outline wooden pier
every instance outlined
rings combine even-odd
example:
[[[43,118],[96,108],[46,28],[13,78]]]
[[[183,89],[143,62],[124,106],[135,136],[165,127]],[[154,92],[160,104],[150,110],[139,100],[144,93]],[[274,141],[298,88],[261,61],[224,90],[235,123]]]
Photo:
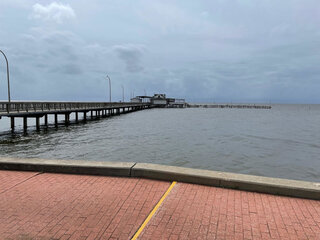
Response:
[[[54,123],[57,128],[58,125],[58,115],[63,115],[65,119],[65,123],[67,126],[70,122],[70,114],[75,113],[75,122],[79,123],[79,114],[83,115],[82,121],[86,121],[88,112],[90,112],[91,119],[94,117],[104,117],[146,109],[153,106],[149,103],[138,103],[124,102],[120,103],[116,102],[22,102],[18,101],[16,102],[0,102],[0,119],[3,117],[8,117],[11,121],[11,129],[13,133],[15,129],[15,118],[23,118],[23,127],[24,131],[27,131],[28,124],[28,118],[35,118],[36,122],[36,130],[40,131],[40,119],[44,117],[44,126],[48,127],[48,115],[54,115]]]
[[[273,108],[269,105],[265,105],[247,104],[186,104],[186,107],[191,108],[232,108],[249,109],[270,109]]]

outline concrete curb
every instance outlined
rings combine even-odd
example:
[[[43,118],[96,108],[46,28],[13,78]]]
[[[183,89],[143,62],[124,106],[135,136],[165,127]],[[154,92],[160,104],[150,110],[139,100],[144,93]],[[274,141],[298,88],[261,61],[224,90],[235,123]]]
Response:
[[[102,176],[113,176],[130,177],[132,167],[136,164],[133,162],[107,162],[89,161],[67,160],[56,160],[40,159],[30,158],[26,159],[10,158],[0,158],[0,169],[5,170],[31,171],[40,172],[62,173],[75,174],[101,175]]]
[[[294,197],[320,200],[320,183],[273,178],[248,175],[187,168],[170,166],[155,164],[127,162],[109,162],[87,161],[65,160],[58,160],[36,159],[0,158],[0,169],[6,170],[30,171],[75,174],[83,174],[109,176],[132,177],[137,177],[169,181],[175,181],[182,182],[234,189]]]
[[[249,191],[294,197],[313,199],[320,200],[320,183],[301,181],[257,176],[222,172],[187,168],[143,163],[138,163],[133,167],[131,177],[137,177],[150,178],[154,179],[172,181],[176,181],[220,187]]]

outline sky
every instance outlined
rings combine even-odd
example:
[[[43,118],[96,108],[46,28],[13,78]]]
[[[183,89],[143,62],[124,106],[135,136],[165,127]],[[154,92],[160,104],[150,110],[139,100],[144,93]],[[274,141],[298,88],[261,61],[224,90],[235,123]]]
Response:
[[[166,93],[169,97],[184,98],[192,102],[320,103],[320,0],[197,0],[134,0],[89,0],[50,1],[46,0],[0,0],[0,49],[6,53],[10,66],[11,100],[89,101],[109,101],[107,75],[111,78],[112,88],[112,101],[122,100],[122,85],[125,92],[125,100],[129,100],[130,96],[159,93]],[[4,58],[0,55],[0,100],[7,100],[6,70]]]

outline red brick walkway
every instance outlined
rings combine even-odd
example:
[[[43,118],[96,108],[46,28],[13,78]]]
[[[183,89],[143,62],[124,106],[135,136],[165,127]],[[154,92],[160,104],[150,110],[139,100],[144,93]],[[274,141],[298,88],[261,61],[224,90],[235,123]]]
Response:
[[[168,188],[171,183],[143,179],[89,176],[58,174],[40,174],[28,172],[0,171],[0,239],[21,239],[25,240],[38,239],[130,239],[138,229]],[[181,183],[177,183],[139,237],[139,239],[320,239],[320,201],[316,201],[254,193]]]
[[[0,194],[21,183],[38,174],[39,173],[29,172],[19,172],[5,171],[1,171],[0,169]]]
[[[133,235],[171,183],[140,179],[73,175],[55,174],[40,174],[8,190],[0,195],[0,239],[119,239],[128,239]],[[11,174],[16,176],[21,181],[21,172],[8,172],[0,171],[0,179]],[[0,183],[1,190],[9,185],[6,180],[5,184]]]
[[[181,183],[177,183],[159,210],[154,216],[140,236],[140,239],[232,239],[239,240],[242,239],[320,239],[320,201],[316,201],[284,197],[226,189]]]

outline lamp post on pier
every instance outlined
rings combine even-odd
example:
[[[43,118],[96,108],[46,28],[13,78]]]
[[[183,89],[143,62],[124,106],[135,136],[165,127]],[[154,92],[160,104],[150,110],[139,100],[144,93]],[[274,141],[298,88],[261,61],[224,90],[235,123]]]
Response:
[[[124,87],[125,86],[121,85],[122,89],[122,102],[124,102]]]
[[[111,81],[108,75],[107,76],[107,77],[109,81],[109,102],[111,102]]]
[[[7,78],[8,92],[8,100],[9,104],[11,101],[10,92],[10,88],[9,73],[9,66],[8,61],[6,56],[2,50],[0,50],[0,51],[4,57],[6,61],[7,69]]]

